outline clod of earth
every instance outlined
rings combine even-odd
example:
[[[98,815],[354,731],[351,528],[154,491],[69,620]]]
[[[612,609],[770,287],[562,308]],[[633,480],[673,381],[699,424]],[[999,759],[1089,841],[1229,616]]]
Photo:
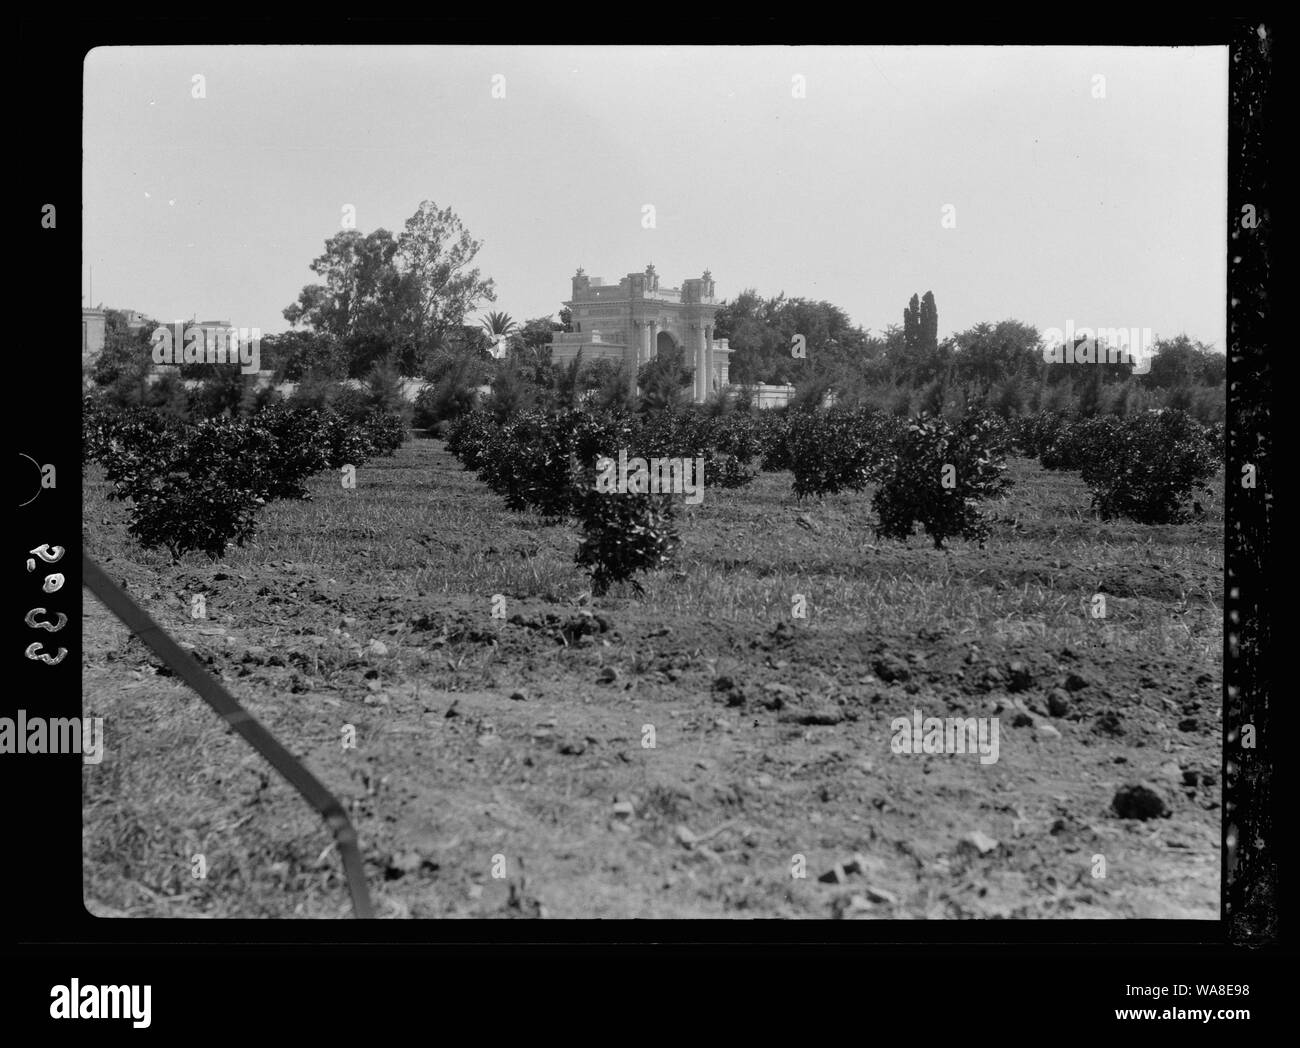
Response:
[[[1124,729],[1121,724],[1121,715],[1112,710],[1107,710],[1098,716],[1094,724],[1094,729],[1097,733],[1112,736],[1119,736],[1124,734]]]
[[[904,660],[893,654],[886,654],[876,658],[873,663],[873,668],[879,679],[887,683],[899,682],[909,680],[911,673],[910,668]]]
[[[1120,788],[1112,802],[1113,809],[1120,818],[1144,820],[1160,817],[1168,817],[1171,813],[1166,801],[1156,789],[1146,784],[1129,784]]]
[[[1033,677],[1028,666],[1023,662],[1018,660],[1010,662],[1007,669],[1008,688],[1011,692],[1018,692],[1027,690],[1033,686]]]
[[[1064,689],[1056,688],[1051,691],[1047,698],[1047,708],[1050,715],[1058,718],[1066,715],[1070,709],[1070,702],[1068,694]]]
[[[778,683],[770,683],[764,686],[765,698],[761,701],[764,708],[771,710],[780,710],[798,700],[798,693],[790,686]]]

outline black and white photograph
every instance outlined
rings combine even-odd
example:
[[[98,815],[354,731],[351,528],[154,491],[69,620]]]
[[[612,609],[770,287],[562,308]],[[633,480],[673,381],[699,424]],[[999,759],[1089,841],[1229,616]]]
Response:
[[[1225,863],[1224,710],[1226,485],[1255,489],[1254,470],[1228,471],[1227,227],[1251,231],[1260,216],[1229,202],[1228,46],[245,45],[97,46],[84,59],[82,147],[82,722],[69,733],[26,710],[5,752],[81,747],[83,905],[94,918],[483,920],[1220,921]],[[42,594],[38,653],[57,658],[57,596]]]

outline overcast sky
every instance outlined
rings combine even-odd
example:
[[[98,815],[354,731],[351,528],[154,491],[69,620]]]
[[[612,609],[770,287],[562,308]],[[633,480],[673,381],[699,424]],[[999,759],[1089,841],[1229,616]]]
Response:
[[[476,262],[496,283],[498,308],[520,320],[558,312],[577,266],[610,283],[653,262],[666,286],[711,269],[720,299],[745,289],[830,300],[873,332],[898,322],[912,293],[935,292],[941,338],[981,321],[1015,318],[1037,326],[1150,327],[1157,337],[1183,333],[1224,348],[1227,92],[1227,48],[731,47],[194,47],[97,49],[85,62],[83,304],[92,265],[94,303],[140,310],[160,320],[223,319],[270,333],[288,329],[281,312],[314,277],[308,267],[353,204],[359,231],[398,231],[424,198],[453,209],[483,246]],[[203,75],[206,98],[192,98],[194,75]],[[655,207],[655,228],[642,228],[646,204]],[[505,98],[492,97],[495,75],[504,76]],[[795,98],[794,76],[804,77],[806,97]],[[942,228],[948,204],[957,228]]]

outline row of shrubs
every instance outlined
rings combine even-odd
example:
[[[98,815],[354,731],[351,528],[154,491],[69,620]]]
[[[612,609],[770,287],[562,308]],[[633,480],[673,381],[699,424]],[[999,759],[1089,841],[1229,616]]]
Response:
[[[591,569],[595,592],[604,592],[610,583],[665,564],[678,544],[674,503],[667,495],[629,494],[613,500],[595,491],[596,460],[625,448],[630,456],[703,458],[706,489],[738,487],[750,482],[758,471],[791,470],[796,498],[817,497],[875,486],[872,501],[878,536],[905,540],[922,528],[938,549],[952,536],[983,541],[991,528],[978,505],[1007,491],[1006,455],[1015,452],[1040,458],[1045,469],[1078,469],[1103,520],[1122,517],[1150,525],[1186,520],[1188,498],[1217,472],[1223,456],[1223,425],[1203,426],[1181,411],[1164,410],[1126,418],[1101,417],[1073,420],[1043,412],[1009,422],[990,412],[972,411],[956,421],[926,414],[912,419],[861,409],[834,409],[810,413],[709,416],[692,412],[648,416],[575,410],[523,412],[499,424],[487,413],[470,412],[450,427],[448,448],[515,511],[533,509],[550,519],[577,518],[583,530],[577,561]]]
[[[783,414],[665,412],[649,415],[571,410],[520,412],[499,424],[487,413],[469,412],[450,429],[449,448],[514,510],[533,509],[552,519],[577,518],[584,528],[577,561],[591,570],[595,590],[667,562],[678,543],[673,499],[649,492],[610,499],[595,490],[596,460],[626,448],[630,457],[702,459],[706,490],[736,488],[752,482],[758,471],[790,470],[799,499],[876,486],[872,498],[879,536],[904,540],[921,527],[939,548],[950,536],[984,540],[989,529],[977,506],[1007,490],[1005,455],[1012,450],[1039,457],[1045,468],[1079,470],[1103,519],[1125,517],[1148,524],[1184,520],[1188,495],[1216,473],[1223,451],[1223,426],[1203,427],[1180,411],[1161,411],[1128,418],[1065,419],[1044,412],[1006,422],[991,413],[973,411],[956,421],[925,415],[910,419],[862,409]],[[245,418],[220,418],[188,423],[148,409],[118,410],[88,397],[83,414],[86,459],[102,463],[114,498],[132,501],[130,531],[145,547],[166,547],[175,560],[193,548],[217,559],[231,541],[240,546],[255,533],[259,507],[276,498],[304,499],[313,474],[394,453],[405,436],[402,420],[379,410],[353,419],[328,410],[277,405]]]
[[[1064,423],[1041,422],[1022,445],[1027,455],[1036,452],[1042,466],[1050,470],[1077,470],[1092,494],[1092,503],[1103,520],[1123,518],[1146,524],[1176,523],[1189,518],[1188,502],[1196,492],[1209,492],[1208,481],[1218,472],[1226,452],[1224,424],[1204,426],[1180,410],[1162,410],[1124,418],[1101,416]]]
[[[744,446],[747,438],[737,433],[749,425],[761,450],[761,469],[792,471],[794,492],[799,498],[860,490],[869,483],[882,485],[892,476],[931,478],[927,457],[935,448],[944,456],[938,461],[955,466],[956,486],[943,490],[962,491],[966,479],[976,486],[968,494],[983,499],[1002,489],[985,478],[991,463],[1012,452],[1039,459],[1045,469],[1078,471],[1091,493],[1092,503],[1103,519],[1126,518],[1145,525],[1185,521],[1192,494],[1203,490],[1226,458],[1225,424],[1204,425],[1180,409],[1161,409],[1136,415],[1073,418],[1045,411],[1006,420],[992,412],[972,411],[954,420],[922,415],[915,420],[860,408],[766,416],[729,415],[720,429],[731,446]],[[897,501],[886,490],[884,503]]]
[[[704,456],[708,487],[737,487],[749,483],[757,472],[791,471],[797,498],[860,490],[880,477],[882,469],[898,454],[897,443],[917,440],[916,420],[861,408],[811,412],[710,415],[702,412],[662,413],[650,416],[580,410],[523,412],[498,425],[484,412],[469,412],[449,429],[450,447],[471,470],[480,468],[475,456],[493,440],[504,446],[515,432],[535,442],[531,456],[496,455],[484,479],[516,509],[532,506],[551,516],[564,516],[563,504],[552,510],[540,504],[563,501],[564,478],[554,475],[556,465],[567,461],[580,434],[595,424],[603,440],[634,448],[629,454]],[[1131,518],[1144,523],[1168,523],[1182,518],[1174,509],[1194,485],[1214,474],[1225,455],[1224,423],[1204,425],[1179,410],[1161,410],[1128,417],[1072,418],[1044,411],[1006,421],[992,412],[974,411],[922,429],[979,438],[979,451],[970,458],[954,447],[952,463],[977,462],[982,453],[1019,454],[1039,459],[1045,469],[1081,471],[1089,485],[1117,486],[1125,474],[1166,480],[1172,500],[1168,514],[1144,514]],[[1096,499],[1104,515],[1126,516],[1110,512],[1115,499]],[[544,471],[533,459],[550,455],[563,451]],[[592,419],[619,420],[613,429]],[[1139,505],[1148,499],[1120,500],[1119,504]]]
[[[1015,452],[1038,459],[1046,470],[1077,470],[1090,492],[1092,505],[1104,520],[1123,518],[1144,524],[1178,523],[1187,519],[1193,494],[1204,490],[1224,461],[1226,448],[1224,424],[1203,425],[1182,410],[1164,409],[1126,417],[1100,416],[1073,419],[1045,411],[1007,421],[990,412],[972,411],[955,422],[923,416],[914,421],[862,410],[836,411],[790,417],[785,448],[797,497],[861,489],[869,482],[879,485],[873,500],[887,537],[893,529],[893,507],[919,500],[921,505],[933,503],[938,495],[925,487],[933,484],[936,462],[955,467],[954,485],[943,490],[976,499],[992,497],[1005,487],[993,478],[1006,454]],[[974,538],[982,529],[964,514],[961,535]],[[889,490],[891,482],[903,485],[897,493]]]
[[[626,449],[629,456],[703,459],[705,488],[734,488],[746,485],[755,478],[763,448],[746,415],[711,418],[699,413],[669,413],[641,416],[625,412],[569,409],[558,411],[533,410],[521,412],[498,424],[487,412],[471,412],[458,419],[448,430],[448,448],[514,510],[533,509],[550,518],[573,516],[578,483],[594,470],[596,458]]]
[[[629,456],[704,458],[705,485],[737,486],[754,476],[731,456],[718,453],[708,437],[707,420],[664,413],[648,421],[624,412],[592,412],[570,409],[554,412],[535,410],[520,413],[499,424],[485,412],[472,412],[459,418],[448,433],[448,448],[514,511],[533,509],[550,519],[578,518],[584,530],[575,561],[590,571],[594,593],[603,594],[614,581],[630,580],[637,591],[641,586],[632,578],[636,572],[659,569],[669,562],[679,543],[672,496],[656,493],[631,493],[612,499],[595,491],[597,459],[627,449]]]
[[[938,548],[953,535],[983,540],[989,529],[977,505],[1008,487],[1002,448],[1006,438],[994,417],[973,414],[958,423],[924,416],[912,421],[862,412],[826,412],[789,417],[735,415],[716,418],[690,413],[638,417],[621,412],[526,411],[498,425],[487,413],[471,413],[458,420],[448,434],[448,448],[514,511],[533,510],[553,520],[576,518],[583,529],[576,562],[590,569],[595,593],[604,593],[611,582],[631,579],[636,572],[663,566],[679,544],[675,503],[667,493],[628,493],[614,499],[595,490],[597,460],[625,449],[630,457],[703,459],[705,488],[735,488],[752,481],[758,469],[794,467],[797,496],[861,489],[868,481],[878,484],[873,500],[881,536],[906,540],[920,525]]]
[[[325,470],[360,465],[375,457],[393,455],[406,437],[401,419],[378,411],[354,420],[333,412],[277,405],[247,417],[222,417],[191,423],[148,408],[119,409],[88,397],[83,404],[83,461],[100,463],[112,488],[108,498],[132,503],[128,531],[145,548],[166,547],[175,562],[189,550],[199,550],[217,560],[232,542],[240,547],[255,534],[259,508],[276,499],[308,499],[307,479]]]

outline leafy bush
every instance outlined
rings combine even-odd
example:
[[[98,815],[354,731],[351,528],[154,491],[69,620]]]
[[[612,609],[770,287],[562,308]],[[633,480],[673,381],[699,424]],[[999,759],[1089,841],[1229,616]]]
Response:
[[[1039,411],[1014,420],[1010,426],[1013,447],[1023,455],[1038,459],[1065,431],[1069,425],[1068,420],[1059,414],[1047,411]]]
[[[568,411],[561,415],[538,412],[518,419],[509,427],[510,438],[503,451],[511,460],[509,467],[499,469],[495,476],[508,479],[502,492],[512,509],[535,508],[544,518],[557,519],[569,515],[576,492],[578,465],[573,439],[573,422]]]
[[[1005,420],[1011,420],[1019,415],[1025,405],[1025,397],[1019,376],[1011,375],[994,385],[987,395],[986,407]]]
[[[739,464],[747,466],[761,455],[762,451],[757,420],[755,415],[744,411],[736,410],[713,419],[713,440],[716,451],[734,458]]]
[[[261,493],[265,499],[309,499],[306,479],[328,467],[326,450],[324,445],[325,413],[311,408],[289,408],[278,405],[255,415],[255,425],[270,437],[271,445],[266,451],[270,461],[266,469],[266,482]]]
[[[795,415],[790,417],[788,446],[794,478],[793,489],[796,497],[821,496],[847,490],[860,490],[877,475],[902,425],[899,419],[861,409],[850,410],[832,409],[828,411]]]
[[[115,473],[136,473],[164,457],[169,446],[177,443],[189,427],[186,423],[166,413],[142,407],[119,409],[108,403],[88,400],[83,415],[83,435],[87,458],[104,464],[110,481]]]
[[[679,544],[670,494],[607,494],[595,490],[598,460],[616,457],[625,448],[630,456],[659,454],[658,448],[672,447],[675,455],[686,457],[684,446],[694,447],[702,438],[694,422],[661,419],[642,425],[625,412],[589,412],[570,408],[559,412],[534,410],[518,414],[499,425],[484,411],[463,415],[449,431],[448,448],[513,510],[535,509],[548,518],[578,517],[583,531],[575,561],[590,571],[594,593],[603,595],[614,582],[631,580],[637,592],[642,590],[634,574],[664,566]]]
[[[349,464],[359,468],[371,457],[369,444],[361,428],[344,417],[332,412],[328,412],[323,415],[322,430],[319,438],[322,442],[328,468],[335,471]]]
[[[264,501],[248,491],[234,489],[224,481],[209,475],[197,478],[183,473],[167,475],[158,486],[134,504],[128,530],[145,549],[165,545],[176,563],[189,550],[199,550],[215,561],[223,556],[230,542],[242,546],[256,532],[256,516]]]
[[[112,426],[112,415],[106,411],[97,398],[86,395],[82,402],[81,426],[83,462],[97,462],[107,452]]]
[[[440,423],[453,421],[475,410],[478,398],[478,392],[475,385],[475,371],[470,361],[460,360],[448,365],[434,381],[422,387],[415,399],[413,418],[413,425],[423,429],[433,429]]]
[[[255,533],[257,513],[277,480],[265,457],[275,441],[266,430],[252,426],[246,420],[214,419],[189,427],[180,435],[150,431],[147,426],[134,424],[105,466],[106,476],[115,484],[109,499],[130,499],[132,503],[128,532],[146,548],[166,547],[175,562],[189,550],[200,550],[214,560],[223,555],[229,543],[242,545]]]
[[[679,412],[666,411],[644,417],[640,429],[634,436],[634,454],[644,457],[702,459],[704,463],[704,485],[713,488],[735,488],[749,483],[756,475],[735,452],[745,453],[738,423],[734,426],[700,412]]]
[[[288,400],[289,406],[296,408],[312,408],[322,411],[328,410],[335,399],[344,388],[340,381],[328,374],[310,370],[300,378]]]
[[[1122,421],[1113,416],[1094,416],[1064,425],[1040,452],[1040,463],[1047,470],[1081,470],[1096,457],[1107,455]]]
[[[406,427],[401,417],[383,410],[373,410],[358,422],[371,455],[381,457],[389,457],[399,450],[406,437]]]
[[[1128,418],[1116,428],[1104,453],[1089,455],[1082,467],[1082,477],[1092,493],[1092,501],[1104,521],[1121,517],[1145,524],[1175,523],[1188,519],[1187,503],[1194,489],[1208,491],[1207,481],[1219,468],[1222,453],[1213,436],[1185,412],[1166,409]]]
[[[451,445],[466,465],[477,468],[479,479],[505,499],[507,507],[518,512],[532,507],[553,520],[574,514],[581,469],[593,469],[597,456],[616,455],[619,449],[628,446],[633,430],[630,416],[622,414],[593,414],[574,409],[557,412],[531,411],[519,415],[496,427],[489,416],[475,416],[453,431]]]
[[[498,429],[495,421],[485,412],[476,410],[463,414],[452,423],[448,431],[446,446],[448,451],[458,458],[464,470],[476,470],[480,468],[486,448]]]
[[[371,397],[368,392],[348,385],[341,385],[330,399],[329,409],[350,422],[357,422],[368,416],[372,410]]]
[[[538,388],[516,369],[507,367],[502,369],[492,381],[489,394],[484,404],[485,410],[499,423],[535,407],[538,399]]]
[[[511,420],[502,425],[495,426],[489,431],[479,452],[477,471],[477,476],[491,490],[505,499],[507,507],[519,511],[525,510],[527,504],[522,495],[522,479],[517,473],[519,462],[518,450],[519,445],[515,438],[515,430],[518,424],[518,420]]]
[[[984,540],[990,527],[978,510],[978,501],[999,495],[1010,485],[1003,457],[1007,444],[1007,434],[995,416],[975,411],[956,424],[922,414],[889,442],[885,459],[879,470],[879,484],[871,503],[880,520],[876,533],[889,538],[906,540],[920,523],[939,549],[950,536]]]
[[[405,394],[405,382],[398,368],[388,359],[376,364],[365,378],[365,396],[369,413],[378,413],[399,418],[404,424],[410,419],[412,412]]]
[[[793,490],[797,498],[837,493],[843,490],[861,490],[868,482],[868,467],[861,455],[853,418],[842,412],[795,413],[791,418],[788,442],[791,467],[794,473]]]
[[[783,412],[769,410],[758,413],[754,431],[759,450],[760,460],[760,468],[765,472],[774,472],[792,469],[791,455],[789,439],[791,417]]]
[[[589,568],[594,595],[604,595],[612,583],[630,580],[638,595],[644,590],[633,576],[636,572],[660,569],[670,562],[679,544],[671,496],[659,494],[604,494],[594,490],[595,468],[582,473],[590,483],[582,488],[576,506],[581,522],[583,533],[575,559],[577,565]]]
[[[1226,438],[1226,427],[1224,421],[1217,421],[1207,427],[1205,433],[1207,445],[1217,460],[1221,462],[1225,460],[1227,451]]]
[[[346,464],[358,465],[375,454],[392,454],[403,440],[404,428],[399,418],[375,411],[354,423],[335,413],[304,407],[273,406],[248,418],[221,417],[188,425],[147,409],[111,411],[89,401],[83,412],[83,431],[88,455],[103,463],[106,477],[113,485],[109,499],[132,501],[129,531],[147,548],[166,546],[174,560],[191,550],[199,550],[216,560],[232,541],[240,546],[255,533],[257,512],[267,501],[309,498],[305,481],[320,470]]]

